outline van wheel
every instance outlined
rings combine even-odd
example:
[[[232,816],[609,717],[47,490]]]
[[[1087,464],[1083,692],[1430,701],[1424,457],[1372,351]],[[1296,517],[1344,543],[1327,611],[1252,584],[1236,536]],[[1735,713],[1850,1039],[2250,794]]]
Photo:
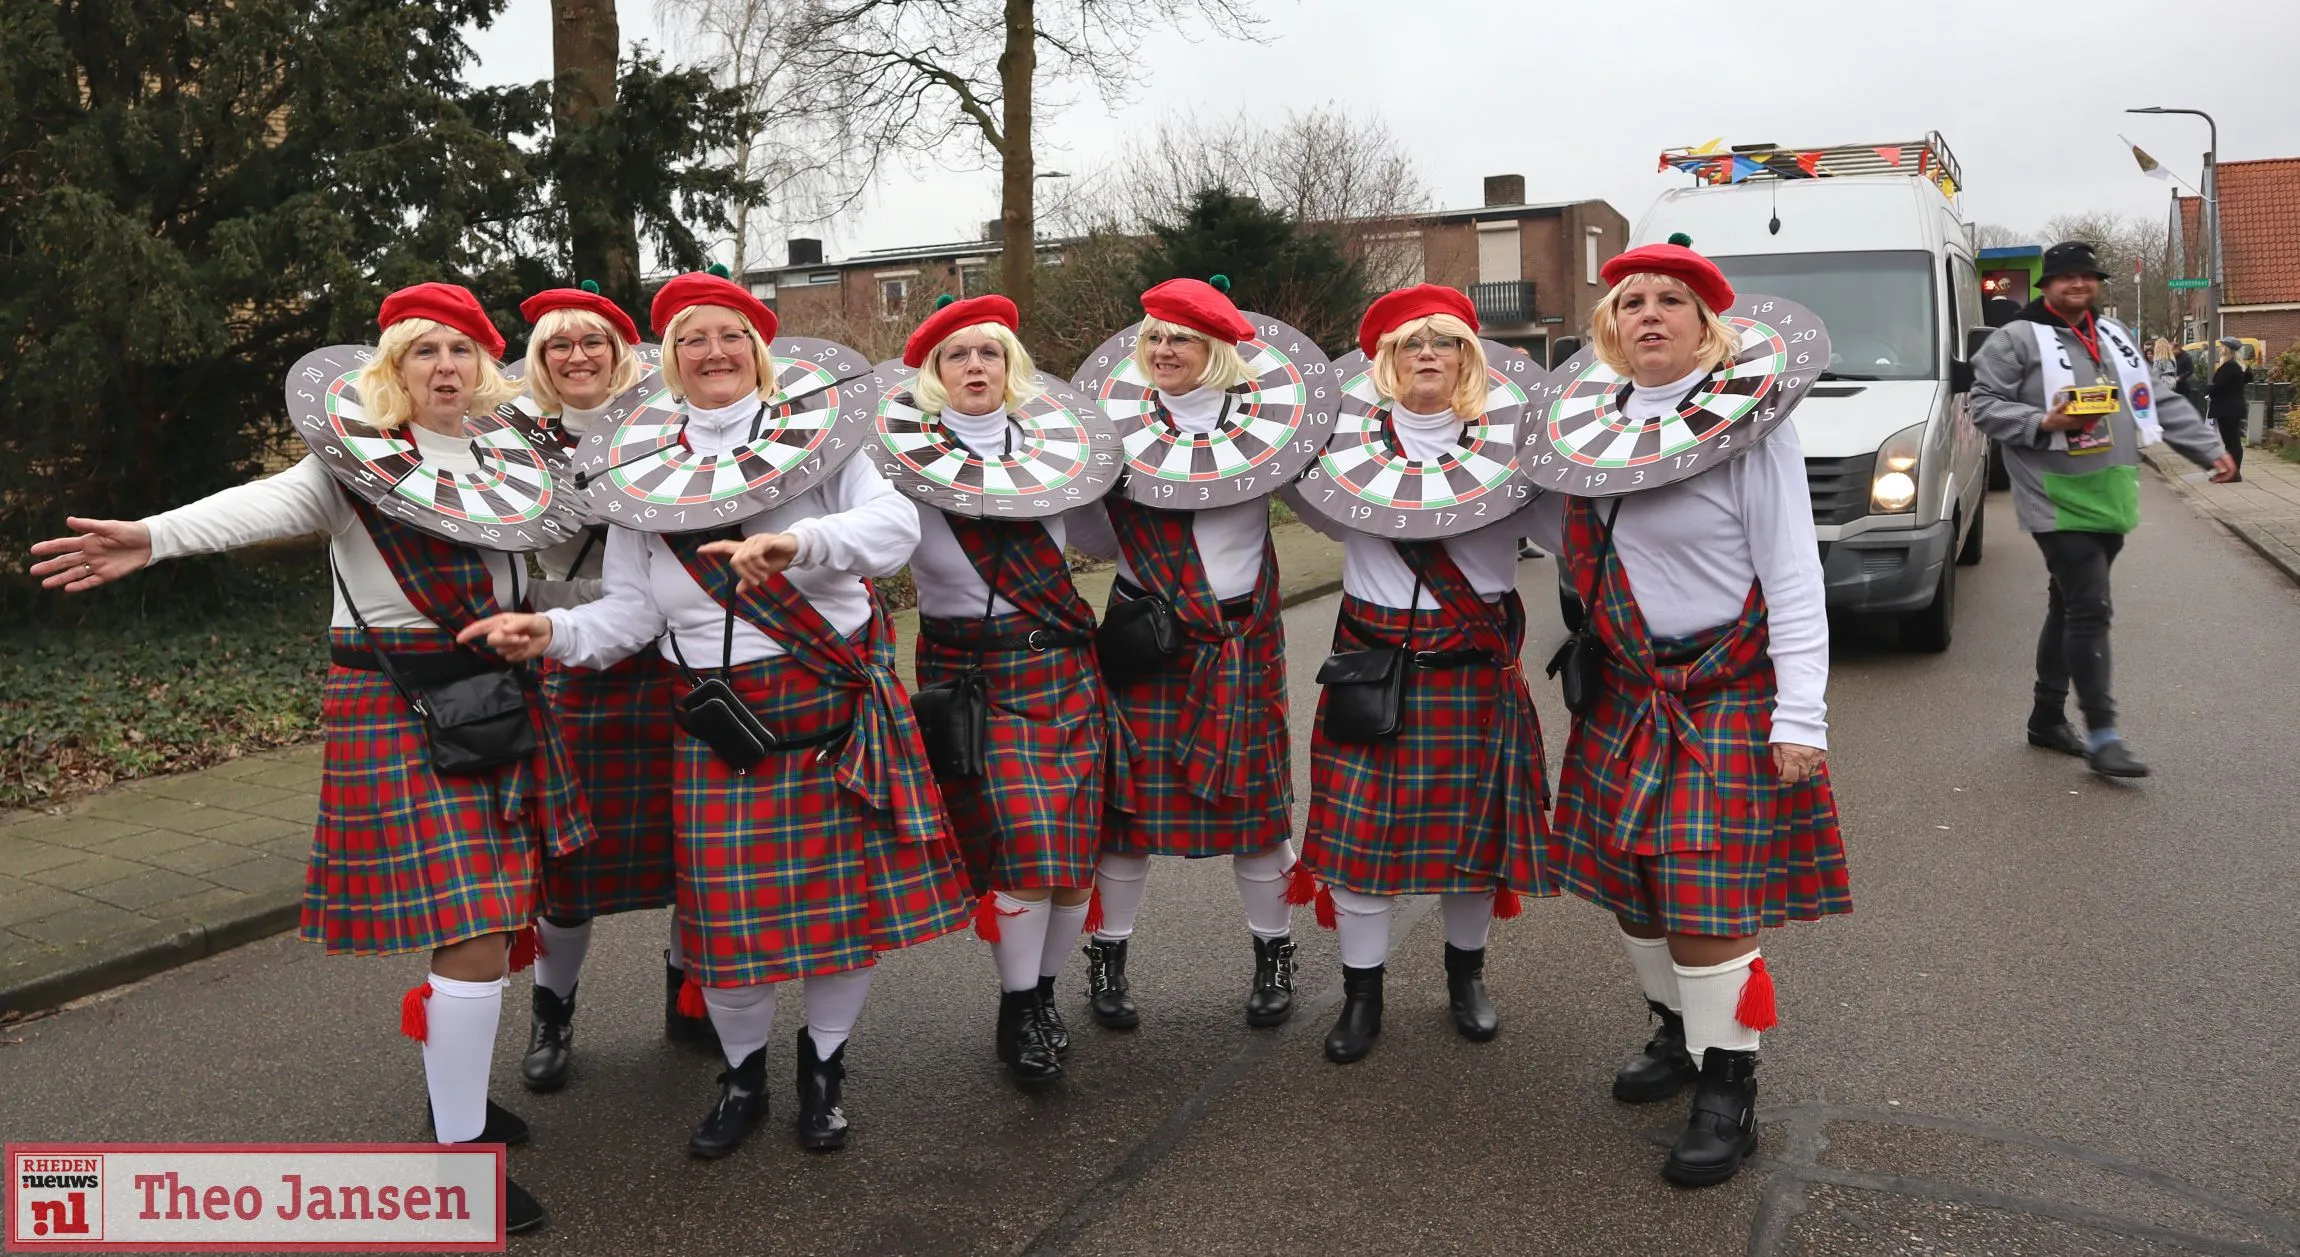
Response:
[[[1957,563],[1944,562],[1932,603],[1925,608],[1899,616],[1899,631],[1904,648],[1921,653],[1943,653],[1949,648],[1953,635]]]
[[[2010,473],[2002,443],[1992,439],[1989,444],[1987,480],[1987,488],[1992,491],[2008,490],[2011,486]]]
[[[1985,505],[1977,512],[1973,523],[1956,555],[1955,564],[1962,566],[1976,566],[1981,562],[1983,551],[1983,540],[1986,512]]]

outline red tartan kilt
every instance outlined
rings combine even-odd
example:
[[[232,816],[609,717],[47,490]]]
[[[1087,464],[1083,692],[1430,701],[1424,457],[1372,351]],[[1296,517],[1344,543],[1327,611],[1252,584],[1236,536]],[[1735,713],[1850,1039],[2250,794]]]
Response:
[[[1342,889],[1381,895],[1483,891],[1504,883],[1522,894],[1551,895],[1557,890],[1539,863],[1543,832],[1543,771],[1537,725],[1494,718],[1513,699],[1503,687],[1525,685],[1521,670],[1484,666],[1410,671],[1405,689],[1403,729],[1393,740],[1367,744],[1336,744],[1325,737],[1323,695],[1311,739],[1311,797],[1301,858],[1321,882]],[[1407,613],[1345,595],[1340,612],[1392,644],[1407,640]],[[1468,635],[1425,609],[1411,639],[1416,650],[1470,649]],[[1367,646],[1338,623],[1334,650],[1356,650]],[[1511,806],[1512,791],[1527,804]]]
[[[1656,832],[1621,834],[1611,822],[1634,711],[1632,696],[1641,682],[1608,661],[1604,692],[1588,714],[1576,719],[1567,744],[1549,842],[1549,862],[1566,889],[1631,921],[1689,935],[1743,937],[1765,928],[1851,911],[1848,875],[1834,798],[1826,771],[1807,783],[1784,787],[1772,773],[1769,730],[1775,690],[1770,662],[1740,680],[1684,696],[1716,775],[1720,805],[1714,814],[1673,819]]]
[[[541,682],[575,766],[598,838],[570,855],[545,861],[542,912],[552,916],[587,917],[668,906],[675,901],[672,801],[674,723],[669,709],[676,673],[659,653],[650,648],[603,672],[547,663]]]
[[[976,892],[1090,886],[1102,839],[1108,752],[1105,694],[1092,644],[1037,651],[990,652],[981,658],[990,698],[986,773],[978,780],[942,783],[942,792]],[[974,663],[974,653],[942,647],[922,634],[916,646],[916,670],[921,686],[956,676]],[[1020,612],[981,620],[934,620],[935,630],[957,639],[1028,632],[1039,624]]]
[[[873,963],[878,954],[924,942],[965,925],[971,904],[952,845],[899,842],[891,814],[873,807],[837,782],[837,746],[771,753],[745,776],[735,775],[703,744],[681,730],[675,734],[678,904],[687,969],[703,986],[739,986],[841,971]],[[802,738],[852,720],[863,691],[831,688],[787,655],[735,666],[722,674],[768,729],[785,738]]]
[[[1111,696],[1141,750],[1131,773],[1136,806],[1132,812],[1110,809],[1105,849],[1131,855],[1213,856],[1260,853],[1290,837],[1293,799],[1285,639],[1282,618],[1273,613],[1265,625],[1242,638],[1248,662],[1247,682],[1233,718],[1233,749],[1249,767],[1244,794],[1213,803],[1191,792],[1180,769],[1184,711],[1196,658],[1215,649],[1211,644],[1188,644],[1159,671],[1111,689]]]
[[[322,691],[323,775],[317,824],[306,877],[300,936],[334,954],[398,954],[432,949],[526,926],[536,910],[544,840],[529,823],[527,812],[506,820],[498,794],[509,769],[473,776],[441,776],[430,769],[426,739],[417,719],[383,673],[331,666]],[[406,648],[412,635],[379,629],[388,650]]]

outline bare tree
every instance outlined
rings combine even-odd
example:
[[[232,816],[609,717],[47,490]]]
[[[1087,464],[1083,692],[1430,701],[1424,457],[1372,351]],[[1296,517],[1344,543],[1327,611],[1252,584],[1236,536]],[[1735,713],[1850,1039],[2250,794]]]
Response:
[[[1193,117],[1171,118],[1134,143],[1107,175],[1111,215],[1131,229],[1183,217],[1202,192],[1218,188],[1251,197],[1293,219],[1332,233],[1348,255],[1367,265],[1369,280],[1384,289],[1406,282],[1421,263],[1420,247],[1399,248],[1400,222],[1428,209],[1432,192],[1415,167],[1405,146],[1378,118],[1353,116],[1332,104],[1306,113],[1291,113],[1273,125],[1243,114],[1225,123],[1207,124]]]
[[[2167,286],[2170,279],[2179,277],[2179,266],[2164,224],[2149,216],[2130,216],[2098,211],[2056,216],[2045,223],[2039,242],[2048,245],[2064,241],[2082,241],[2094,244],[2099,262],[2108,273],[2097,302],[2099,308],[2126,323],[2144,337],[2162,334],[2178,341],[2182,333],[2179,304]],[[2139,280],[2135,284],[2134,261],[2140,264]]]
[[[1972,245],[1977,249],[2008,247],[2037,243],[2024,232],[1998,224],[1982,223],[1974,226]]]
[[[788,64],[812,116],[838,128],[840,166],[867,179],[887,157],[911,152],[947,160],[953,145],[994,156],[1001,172],[1002,289],[1031,320],[1036,229],[1034,123],[1041,79],[1082,81],[1108,102],[1126,98],[1139,72],[1134,55],[1148,33],[1164,25],[1217,38],[1254,39],[1261,25],[1246,0],[1180,0],[1164,5],[1145,5],[1136,0],[802,0],[790,28]]]

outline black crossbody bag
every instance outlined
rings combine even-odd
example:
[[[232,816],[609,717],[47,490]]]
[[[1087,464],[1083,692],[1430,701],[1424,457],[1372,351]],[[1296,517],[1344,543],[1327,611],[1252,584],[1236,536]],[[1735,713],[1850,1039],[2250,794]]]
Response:
[[[1372,744],[1393,739],[1404,729],[1403,700],[1413,654],[1413,642],[1419,619],[1418,599],[1424,584],[1418,568],[1408,606],[1408,635],[1402,647],[1381,646],[1331,654],[1321,665],[1315,681],[1326,689],[1322,729],[1328,741],[1344,744]]]
[[[380,668],[417,718],[426,736],[430,765],[437,774],[452,776],[478,775],[523,759],[534,753],[539,745],[527,703],[528,678],[520,668],[488,664],[482,656],[459,647],[456,653],[468,657],[476,672],[447,682],[418,687],[406,683],[354,601],[347,584],[331,558],[331,571],[346,606],[365,638]],[[512,572],[515,605],[519,605],[517,562]]]
[[[911,696],[912,709],[933,774],[938,781],[960,781],[980,777],[986,770],[988,734],[989,685],[982,668],[985,650],[978,644],[972,663],[958,676],[919,687]],[[982,619],[989,620],[996,597],[996,581],[1003,568],[1007,542],[1003,532],[998,536]]]
[[[779,746],[779,738],[761,722],[723,676],[703,678],[692,670],[682,656],[675,632],[666,631],[675,663],[689,689],[673,701],[673,719],[680,728],[706,745],[721,762],[741,777]],[[735,613],[731,607],[726,613],[721,670],[730,669]]]
[[[1585,606],[1581,625],[1563,642],[1546,665],[1545,674],[1560,680],[1562,698],[1570,713],[1578,716],[1587,714],[1594,706],[1603,688],[1603,661],[1605,650],[1596,628],[1600,605]],[[1602,602],[1607,565],[1612,553],[1614,524],[1623,500],[1616,496],[1604,522],[1601,549],[1597,559],[1599,578],[1592,595],[1597,604]]]
[[[1095,635],[1098,656],[1105,679],[1113,685],[1122,685],[1158,670],[1183,648],[1181,627],[1168,600],[1147,590],[1139,598],[1115,597]]]

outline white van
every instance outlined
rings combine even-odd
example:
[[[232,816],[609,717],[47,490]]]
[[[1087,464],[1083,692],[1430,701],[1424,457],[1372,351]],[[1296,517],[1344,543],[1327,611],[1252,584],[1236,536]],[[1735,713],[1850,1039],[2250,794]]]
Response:
[[[1681,232],[1743,292],[1787,297],[1812,309],[1828,327],[1833,361],[1793,416],[1806,461],[1830,607],[1895,617],[1907,648],[1944,651],[1952,640],[1957,566],[1980,561],[1989,444],[1966,417],[1970,348],[1987,335],[1970,232],[1954,201],[1960,174],[1944,142],[1935,133],[1922,142],[1801,149],[1751,145],[1714,154],[1670,153],[1663,160],[1694,173],[1723,169],[1741,181],[1667,191],[1640,221],[1631,244],[1660,243]]]

